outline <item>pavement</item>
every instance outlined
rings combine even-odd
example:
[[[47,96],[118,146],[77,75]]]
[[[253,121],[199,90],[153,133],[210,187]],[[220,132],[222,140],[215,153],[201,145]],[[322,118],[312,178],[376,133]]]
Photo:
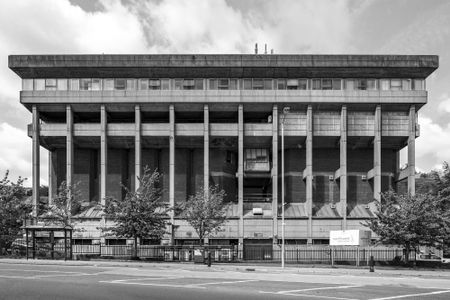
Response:
[[[82,261],[30,260],[19,259],[0,259],[0,299],[139,299],[143,298],[154,299],[273,299],[290,299],[294,297],[302,299],[340,299],[344,300],[357,299],[365,300],[410,299],[450,299],[450,270],[397,269],[391,268],[376,268],[372,274],[368,268],[332,268],[328,266],[313,267],[309,266],[296,267],[288,266],[284,269],[276,265],[213,264],[210,268],[203,264],[181,263],[153,263],[134,261],[100,260]]]

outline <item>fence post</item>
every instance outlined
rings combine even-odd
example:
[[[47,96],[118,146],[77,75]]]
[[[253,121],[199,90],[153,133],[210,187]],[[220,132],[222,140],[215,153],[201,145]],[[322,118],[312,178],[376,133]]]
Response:
[[[359,267],[360,263],[360,248],[358,247],[355,249],[357,250],[356,253],[356,266]]]
[[[334,251],[333,247],[330,247],[330,253],[331,265],[333,268],[334,264]]]

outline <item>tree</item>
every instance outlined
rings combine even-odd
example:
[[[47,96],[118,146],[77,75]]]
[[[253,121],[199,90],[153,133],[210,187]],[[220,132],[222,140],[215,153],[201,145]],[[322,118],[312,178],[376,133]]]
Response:
[[[64,180],[58,188],[58,193],[53,199],[53,203],[48,205],[47,211],[45,213],[41,214],[41,218],[45,219],[46,222],[52,223],[56,223],[62,226],[72,226],[72,216],[80,212],[82,207],[81,202],[78,197],[77,184],[74,184],[68,187]]]
[[[379,242],[385,244],[395,244],[404,246],[406,255],[405,259],[408,264],[409,253],[412,249],[416,250],[420,246],[432,246],[439,247],[444,239],[448,237],[450,233],[450,212],[442,207],[442,199],[437,198],[430,194],[403,195],[399,195],[391,191],[381,194],[382,200],[378,207],[376,214],[376,218],[368,220],[364,225],[370,228],[373,232],[379,236]]]
[[[181,215],[195,230],[199,238],[201,244],[203,243],[203,239],[219,231],[226,220],[226,212],[228,208],[228,204],[224,204],[223,200],[226,194],[224,190],[220,189],[218,185],[210,186],[207,192],[201,189],[194,195],[190,196],[188,200],[180,205]]]
[[[9,171],[6,171],[5,175],[0,181],[0,248],[4,247],[9,248],[14,240],[17,236],[23,223],[23,219],[31,213],[32,209],[32,205],[26,201],[26,190],[23,186],[23,184],[26,179],[19,177],[15,183],[8,180]]]
[[[127,187],[123,186],[126,192],[125,200],[110,198],[106,200],[106,205],[104,210],[108,219],[113,220],[115,225],[108,227],[101,229],[119,237],[134,238],[134,257],[137,258],[137,239],[149,238],[160,239],[166,231],[168,213],[171,209],[167,203],[162,201],[162,189],[158,185],[161,176],[156,170],[152,172],[146,167],[141,177],[138,177],[139,187],[137,191],[130,191]]]

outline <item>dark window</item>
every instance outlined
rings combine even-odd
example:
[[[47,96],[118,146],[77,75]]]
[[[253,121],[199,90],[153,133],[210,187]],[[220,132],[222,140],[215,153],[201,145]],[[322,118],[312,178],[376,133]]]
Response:
[[[86,90],[84,91],[91,90],[92,80],[93,79],[80,79],[80,84],[79,89],[82,90]]]
[[[230,79],[229,84],[229,89],[232,90],[237,90],[238,88],[238,80],[236,79]]]
[[[229,88],[229,80],[227,79],[218,79],[218,89],[221,90],[228,90]]]
[[[126,80],[124,79],[115,79],[114,82],[114,89],[117,90],[125,90],[126,88]]]
[[[210,79],[209,82],[209,89],[212,90],[217,90],[218,88],[218,80],[216,79]]]
[[[342,80],[340,79],[332,79],[332,89],[335,90],[341,90],[341,86]]]
[[[322,79],[322,90],[331,90],[332,88],[332,80],[330,79]]]
[[[321,85],[321,80],[319,79],[312,79],[312,89],[315,90],[320,90],[322,88]]]
[[[287,82],[287,89],[291,90],[295,90],[298,89],[299,84],[299,80],[297,79],[288,79]]]
[[[56,79],[45,79],[45,90],[54,90],[58,89],[56,87]]]
[[[282,90],[286,89],[286,80],[284,79],[278,79],[277,82],[277,89]]]
[[[203,85],[205,84],[203,82],[205,81],[202,79],[195,79],[194,82],[194,89],[197,90],[202,90],[204,89]]]
[[[111,245],[109,246],[116,245],[121,245],[125,246],[126,244],[126,239],[106,239],[105,242],[106,245]]]
[[[260,90],[264,89],[264,83],[263,79],[253,79],[253,87],[252,85],[253,90]]]
[[[184,79],[183,82],[183,89],[186,90],[193,90],[195,86],[194,81],[193,79]]]
[[[148,81],[148,88],[152,90],[159,90],[161,87],[161,83],[159,79],[152,79]]]
[[[243,87],[245,90],[249,90],[252,89],[252,80],[250,79],[244,79],[243,82]]]
[[[298,80],[299,86],[298,84],[298,89],[303,90],[307,90],[308,88],[308,80],[306,79],[300,79]]]
[[[264,89],[267,90],[272,90],[272,79],[264,79]]]

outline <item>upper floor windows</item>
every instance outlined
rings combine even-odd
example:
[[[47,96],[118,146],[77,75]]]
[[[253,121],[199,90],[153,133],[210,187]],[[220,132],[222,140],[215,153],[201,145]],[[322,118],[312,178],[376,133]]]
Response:
[[[59,90],[60,91],[68,90],[75,91],[79,90],[83,91],[142,90],[247,90],[340,90],[390,90],[394,91],[401,90],[425,90],[425,80],[421,79],[339,79],[335,78],[289,79],[250,78],[238,79],[234,78],[194,79],[155,79],[143,78],[139,79],[123,78],[81,78],[63,79],[23,79],[22,84],[22,90],[51,91]]]

